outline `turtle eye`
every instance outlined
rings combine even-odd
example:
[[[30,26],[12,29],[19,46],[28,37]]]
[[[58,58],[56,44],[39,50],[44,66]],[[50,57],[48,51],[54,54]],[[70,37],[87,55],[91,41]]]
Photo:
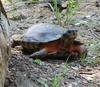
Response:
[[[68,30],[67,32],[62,35],[65,37],[71,35],[73,33],[72,30]]]
[[[68,33],[72,33],[72,31],[70,30],[68,30]]]
[[[68,33],[71,34],[72,32],[72,34],[77,32],[77,30],[68,30]]]

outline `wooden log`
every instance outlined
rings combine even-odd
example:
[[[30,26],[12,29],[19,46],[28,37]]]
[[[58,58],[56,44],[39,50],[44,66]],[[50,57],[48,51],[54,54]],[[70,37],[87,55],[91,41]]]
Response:
[[[10,49],[8,39],[8,33],[9,25],[5,10],[4,10],[1,0],[0,1],[0,87],[4,87],[5,78],[6,76],[6,72],[8,65],[8,61],[10,57]]]

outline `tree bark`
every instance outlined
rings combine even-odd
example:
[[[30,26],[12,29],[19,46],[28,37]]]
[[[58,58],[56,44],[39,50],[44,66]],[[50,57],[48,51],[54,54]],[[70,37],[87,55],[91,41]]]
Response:
[[[6,72],[8,65],[8,61],[10,57],[10,51],[9,42],[7,41],[9,41],[8,37],[8,33],[9,25],[5,10],[4,10],[3,6],[1,2],[1,0],[0,1],[0,87],[4,87],[5,78],[6,76]]]

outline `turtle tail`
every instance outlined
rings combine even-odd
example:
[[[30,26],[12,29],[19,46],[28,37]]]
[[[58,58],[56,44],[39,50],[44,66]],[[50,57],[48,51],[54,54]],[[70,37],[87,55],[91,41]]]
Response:
[[[21,35],[16,35],[16,34],[12,36],[11,39],[11,47],[14,48],[16,46],[21,45],[22,41],[23,42],[21,38],[23,36]]]
[[[13,40],[11,44],[11,47],[14,48],[16,46],[20,45],[21,41],[19,41]]]

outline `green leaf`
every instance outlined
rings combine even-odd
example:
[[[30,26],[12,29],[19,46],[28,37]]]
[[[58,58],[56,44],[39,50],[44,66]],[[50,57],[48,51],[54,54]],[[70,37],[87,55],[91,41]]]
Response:
[[[35,59],[33,62],[33,63],[38,65],[42,65],[43,62],[39,59]]]
[[[44,80],[40,79],[37,79],[37,81],[45,87],[49,87]]]

